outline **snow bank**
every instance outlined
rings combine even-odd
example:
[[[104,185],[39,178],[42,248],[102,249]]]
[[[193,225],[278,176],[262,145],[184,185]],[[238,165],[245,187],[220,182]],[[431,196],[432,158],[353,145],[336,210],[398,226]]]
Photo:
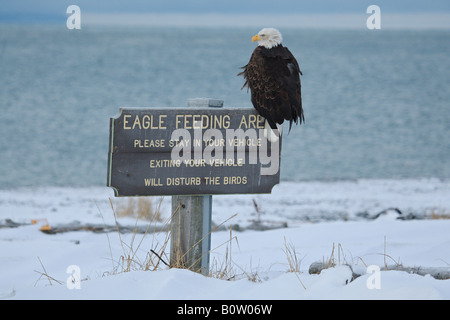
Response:
[[[267,223],[286,222],[288,227],[266,231],[228,231],[216,231],[212,236],[211,266],[213,277],[207,277],[185,270],[169,269],[163,265],[156,271],[142,271],[138,264],[146,261],[151,249],[158,250],[164,242],[165,233],[138,234],[96,233],[87,231],[69,232],[49,235],[39,231],[39,225],[30,224],[31,219],[46,219],[51,226],[70,222],[115,224],[109,197],[115,205],[127,199],[113,199],[113,192],[106,188],[27,188],[0,191],[0,224],[9,219],[21,225],[14,228],[0,228],[0,298],[7,299],[263,299],[450,299],[450,280],[438,280],[428,275],[423,276],[402,271],[384,271],[384,265],[418,266],[448,269],[450,262],[450,219],[428,219],[398,220],[399,215],[393,210],[375,219],[366,219],[387,208],[397,208],[405,214],[412,213],[421,219],[432,213],[450,213],[450,182],[437,180],[367,180],[360,181],[282,183],[274,188],[272,195],[253,195],[215,196],[213,202],[213,221],[220,224],[234,214],[239,214],[227,224],[239,224],[244,230],[255,218]],[[307,272],[313,262],[333,260],[335,266],[315,275]],[[131,249],[136,254],[131,272],[122,272],[121,259]],[[299,261],[298,272],[288,272],[287,244]],[[71,265],[79,268],[81,281],[78,289],[70,289],[73,273],[67,271]],[[216,270],[228,266],[230,281],[214,278]],[[170,213],[170,199],[164,198],[160,209],[166,218]],[[132,218],[117,218],[120,225],[133,225],[137,222]],[[368,266],[377,266],[379,272],[369,272]],[[254,206],[253,200],[258,204],[258,213]],[[355,279],[352,271],[361,275]],[[139,221],[143,226],[148,222]]]

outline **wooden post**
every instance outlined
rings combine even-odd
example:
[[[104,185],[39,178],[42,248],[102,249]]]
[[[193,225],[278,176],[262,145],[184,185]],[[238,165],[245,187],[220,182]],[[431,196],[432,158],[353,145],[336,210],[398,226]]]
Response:
[[[209,252],[211,249],[211,235],[212,195],[186,196],[181,196],[172,196],[171,244],[170,255],[170,265],[173,267],[184,268],[207,275],[209,272]],[[188,107],[222,107],[224,101],[211,99],[188,99]]]
[[[209,271],[209,255],[211,239],[210,235],[211,225],[211,219],[212,197],[210,194],[205,196],[172,196],[172,211],[171,240],[170,263],[172,267],[184,268],[207,275]]]

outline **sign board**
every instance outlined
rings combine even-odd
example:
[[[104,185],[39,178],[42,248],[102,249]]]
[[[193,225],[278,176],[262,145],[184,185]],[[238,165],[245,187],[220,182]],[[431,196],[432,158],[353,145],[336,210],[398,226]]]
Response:
[[[121,108],[118,116],[110,119],[110,139],[108,163],[107,186],[112,187],[116,196],[188,195],[236,194],[253,193],[270,193],[274,185],[279,183],[280,177],[281,138],[275,142],[268,142],[264,134],[264,119],[252,108],[221,108],[201,107],[199,108]]]

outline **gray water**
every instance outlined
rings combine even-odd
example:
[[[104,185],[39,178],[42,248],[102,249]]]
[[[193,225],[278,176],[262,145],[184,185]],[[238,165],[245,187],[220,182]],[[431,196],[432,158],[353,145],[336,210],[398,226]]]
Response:
[[[85,27],[81,30],[69,30],[62,26],[27,25],[27,26],[0,25],[0,187],[35,186],[43,185],[64,186],[105,185],[109,132],[109,118],[117,115],[119,107],[184,107],[188,98],[209,97],[224,100],[224,107],[251,107],[249,92],[240,89],[244,80],[236,76],[240,67],[246,64],[255,46],[249,39],[258,31],[251,28],[199,28]],[[324,180],[372,178],[392,179],[432,177],[450,179],[450,31],[318,30],[282,29],[285,44],[297,58],[303,72],[302,91],[306,124],[284,132],[281,174],[282,180]]]

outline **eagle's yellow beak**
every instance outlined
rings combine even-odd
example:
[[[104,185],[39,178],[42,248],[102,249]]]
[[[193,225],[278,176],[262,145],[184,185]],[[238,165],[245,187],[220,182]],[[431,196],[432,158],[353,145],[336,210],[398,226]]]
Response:
[[[252,42],[261,40],[261,38],[258,34],[252,37]]]

